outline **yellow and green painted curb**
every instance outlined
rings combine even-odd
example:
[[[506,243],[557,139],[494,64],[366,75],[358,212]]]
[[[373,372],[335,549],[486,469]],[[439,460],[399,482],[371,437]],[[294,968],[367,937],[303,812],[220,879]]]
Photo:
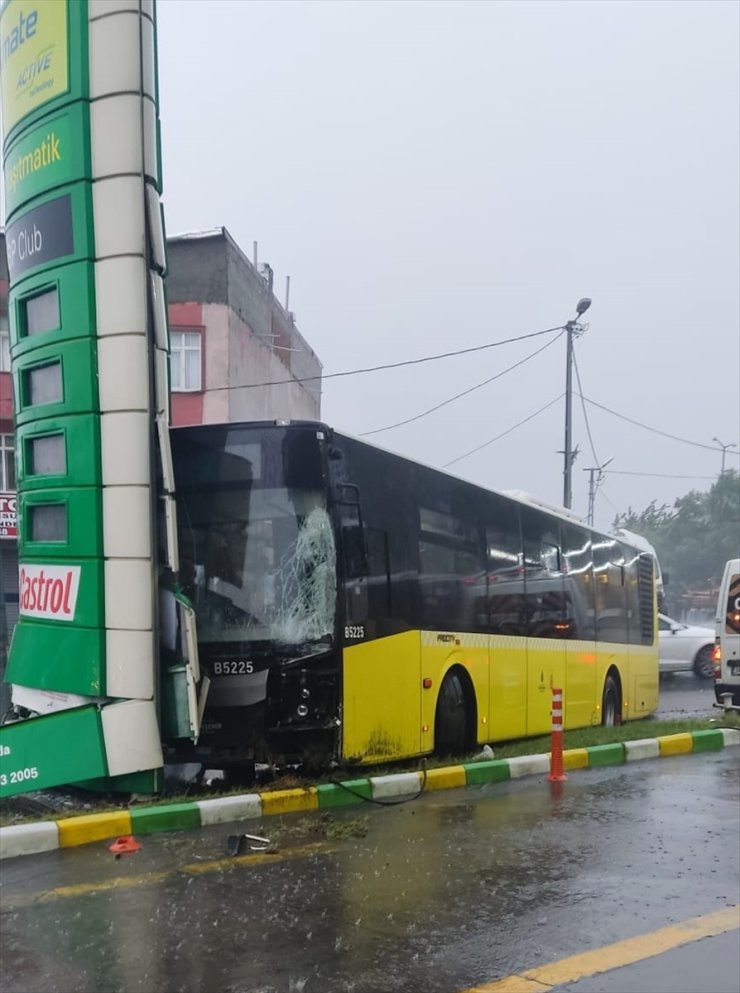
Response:
[[[504,782],[530,775],[547,775],[550,767],[550,754],[467,762],[447,767],[363,778],[302,788],[271,791],[83,815],[27,824],[0,827],[0,859],[45,852],[128,835],[138,836],[168,831],[185,830],[282,814],[323,810],[367,802],[414,796],[424,791]],[[567,770],[618,765],[654,758],[720,750],[726,747],[740,745],[740,729],[717,728],[569,750],[563,752],[563,768]]]

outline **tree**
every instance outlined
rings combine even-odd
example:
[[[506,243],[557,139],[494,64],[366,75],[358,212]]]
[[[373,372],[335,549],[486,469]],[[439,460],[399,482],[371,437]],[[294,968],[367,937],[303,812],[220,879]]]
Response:
[[[671,510],[665,504],[657,508],[654,501],[642,512],[636,513],[631,509],[614,519],[614,527],[622,527],[644,536],[655,547],[663,571],[669,578],[666,598],[671,611],[678,612],[681,597],[689,591],[710,591],[718,585],[726,560],[740,556],[740,476],[732,469],[722,473],[707,492],[692,491],[676,500]]]

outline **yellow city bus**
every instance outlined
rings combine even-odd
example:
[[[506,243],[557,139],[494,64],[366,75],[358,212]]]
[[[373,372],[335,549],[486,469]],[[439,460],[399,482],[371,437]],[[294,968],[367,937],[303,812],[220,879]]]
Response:
[[[427,755],[463,753],[485,743],[548,733],[553,685],[563,689],[565,729],[618,722],[650,715],[658,704],[656,593],[653,557],[615,537],[596,532],[573,515],[481,487],[342,434],[322,423],[302,421],[213,425],[172,429],[172,443],[177,495],[182,589],[195,609],[201,670],[211,678],[201,733],[191,755],[214,767],[259,761],[321,767],[332,762],[370,764]]]

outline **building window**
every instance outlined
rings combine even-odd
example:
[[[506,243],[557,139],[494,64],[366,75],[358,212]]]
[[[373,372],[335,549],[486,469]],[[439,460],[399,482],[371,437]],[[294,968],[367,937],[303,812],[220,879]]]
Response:
[[[0,313],[0,372],[10,372],[10,353],[9,334],[8,317],[7,313]]]
[[[171,391],[176,392],[196,392],[201,390],[201,334],[197,332],[177,330],[171,330],[170,335],[170,359]]]
[[[0,434],[0,491],[5,492],[10,492],[15,491],[16,487],[14,452],[14,436],[11,434]]]

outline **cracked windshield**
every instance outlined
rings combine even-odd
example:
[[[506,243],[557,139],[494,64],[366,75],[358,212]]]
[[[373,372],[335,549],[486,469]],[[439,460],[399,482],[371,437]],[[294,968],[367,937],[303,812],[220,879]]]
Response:
[[[187,439],[175,457],[186,481],[181,491],[179,522],[181,530],[183,591],[195,607],[200,640],[207,643],[243,641],[276,642],[288,647],[332,639],[336,602],[335,545],[326,504],[326,490],[322,480],[319,446],[310,431],[289,440],[282,431],[206,430],[191,445],[208,451],[195,458]],[[301,479],[302,485],[291,485],[292,478]]]

